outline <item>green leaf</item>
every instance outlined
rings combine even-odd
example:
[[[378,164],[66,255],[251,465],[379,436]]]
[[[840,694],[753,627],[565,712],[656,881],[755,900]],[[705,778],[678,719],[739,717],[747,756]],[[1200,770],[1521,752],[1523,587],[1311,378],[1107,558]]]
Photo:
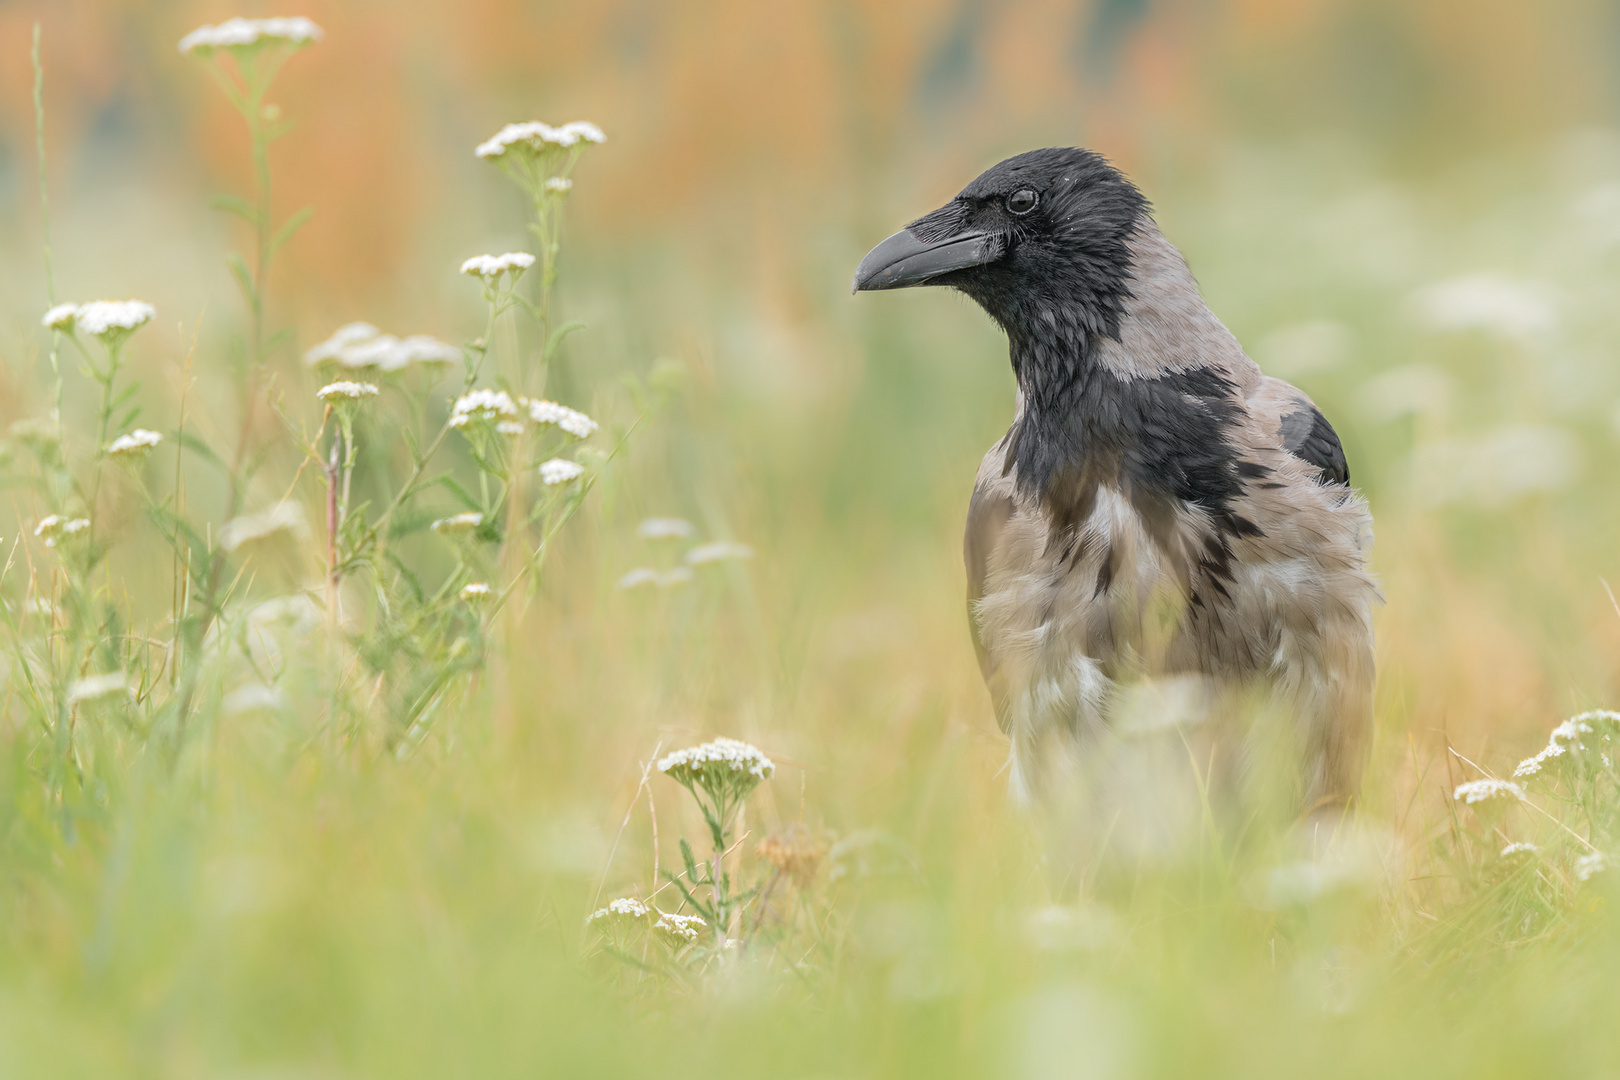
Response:
[[[243,256],[238,253],[232,253],[227,260],[228,266],[250,308],[257,312],[258,308],[257,291],[254,286],[251,273]]]
[[[268,253],[273,256],[281,247],[285,245],[302,226],[309,221],[313,214],[313,207],[304,207],[289,217],[280,227],[269,242]]]
[[[188,431],[181,431],[176,434],[176,441],[183,447],[192,451],[209,463],[214,465],[224,472],[228,472],[228,466],[211,448],[206,442],[196,435]]]
[[[554,330],[547,342],[543,354],[543,358],[548,361],[554,356],[562,341],[569,335],[575,332],[586,328],[586,324],[579,321],[570,321]]]
[[[226,194],[217,194],[210,199],[210,206],[214,209],[234,215],[257,227],[262,219],[261,211],[250,202],[240,197]]]
[[[443,474],[431,482],[444,487],[460,502],[469,510],[476,511],[483,511],[482,504],[468,492],[449,474]]]

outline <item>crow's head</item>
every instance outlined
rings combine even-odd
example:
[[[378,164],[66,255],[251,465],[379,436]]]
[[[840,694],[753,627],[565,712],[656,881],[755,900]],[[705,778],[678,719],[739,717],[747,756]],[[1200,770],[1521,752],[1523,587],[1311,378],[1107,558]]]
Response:
[[[1038,332],[1056,320],[1089,333],[1116,335],[1120,308],[1127,297],[1131,268],[1129,241],[1148,209],[1145,198],[1123,175],[1099,155],[1076,147],[1034,150],[1002,161],[982,174],[946,205],[920,218],[878,245],[862,260],[854,279],[855,292],[923,285],[952,286],[971,296],[1011,334]]]

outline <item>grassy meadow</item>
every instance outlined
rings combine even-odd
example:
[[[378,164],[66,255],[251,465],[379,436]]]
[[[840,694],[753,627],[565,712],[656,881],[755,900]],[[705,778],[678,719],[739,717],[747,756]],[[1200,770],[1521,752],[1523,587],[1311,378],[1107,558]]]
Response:
[[[0,417],[8,509],[0,511],[0,1075],[255,1078],[591,1076],[978,1077],[1620,1075],[1620,933],[1620,714],[1620,485],[1620,126],[1570,107],[1558,77],[1536,82],[1544,111],[1520,102],[1489,137],[1445,118],[1484,74],[1437,45],[1438,104],[1302,131],[1229,70],[1246,14],[1195,48],[1181,8],[1138,25],[1113,92],[1150,105],[1019,111],[998,131],[991,109],[1060,83],[1045,66],[1010,75],[1007,43],[1041,25],[1029,7],[1001,37],[925,6],[787,5],[779,29],[824,35],[827,53],[744,55],[766,18],[727,4],[637,37],[605,16],[482,4],[464,20],[330,3],[249,43],[179,37],[237,11],[111,1],[0,11]],[[1005,753],[965,628],[959,534],[978,458],[1011,421],[1014,388],[1002,337],[965,299],[927,290],[851,298],[848,279],[864,250],[1008,152],[1093,138],[1135,174],[1220,315],[1263,367],[1306,388],[1335,424],[1377,521],[1379,683],[1375,742],[1355,832],[1332,857],[1302,861],[1278,821],[1219,826],[1186,852],[1056,874],[1041,827],[1007,803]],[[904,43],[987,37],[984,103],[906,126],[888,61],[926,88],[957,77]],[[719,736],[747,742],[755,774],[659,761]],[[1238,119],[1209,116],[1173,60],[1199,48]],[[790,91],[753,116],[722,79],[774,68]],[[552,31],[577,45],[531,81],[523,44]],[[1249,73],[1283,79],[1288,42],[1262,34]],[[519,274],[457,269],[484,252],[535,255]],[[35,115],[44,118],[48,233],[36,170]],[[42,99],[28,53],[41,19]],[[499,133],[539,113],[559,127]]]

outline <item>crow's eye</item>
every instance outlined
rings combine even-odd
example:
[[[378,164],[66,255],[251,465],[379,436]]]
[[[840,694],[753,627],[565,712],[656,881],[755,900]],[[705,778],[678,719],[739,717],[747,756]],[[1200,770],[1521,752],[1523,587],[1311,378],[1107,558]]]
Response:
[[[1016,215],[1024,215],[1034,209],[1038,201],[1037,193],[1029,189],[1022,189],[1011,195],[1008,199],[1006,205],[1009,212]]]

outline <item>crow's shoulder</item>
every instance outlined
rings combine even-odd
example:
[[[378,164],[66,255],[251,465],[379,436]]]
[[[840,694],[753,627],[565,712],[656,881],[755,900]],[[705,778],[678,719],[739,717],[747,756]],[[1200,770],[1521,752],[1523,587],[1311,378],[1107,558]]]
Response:
[[[1329,421],[1306,394],[1285,381],[1272,377],[1264,377],[1249,400],[1250,409],[1276,437],[1284,450],[1319,469],[1325,481],[1348,485],[1350,480],[1348,464],[1339,438]]]

